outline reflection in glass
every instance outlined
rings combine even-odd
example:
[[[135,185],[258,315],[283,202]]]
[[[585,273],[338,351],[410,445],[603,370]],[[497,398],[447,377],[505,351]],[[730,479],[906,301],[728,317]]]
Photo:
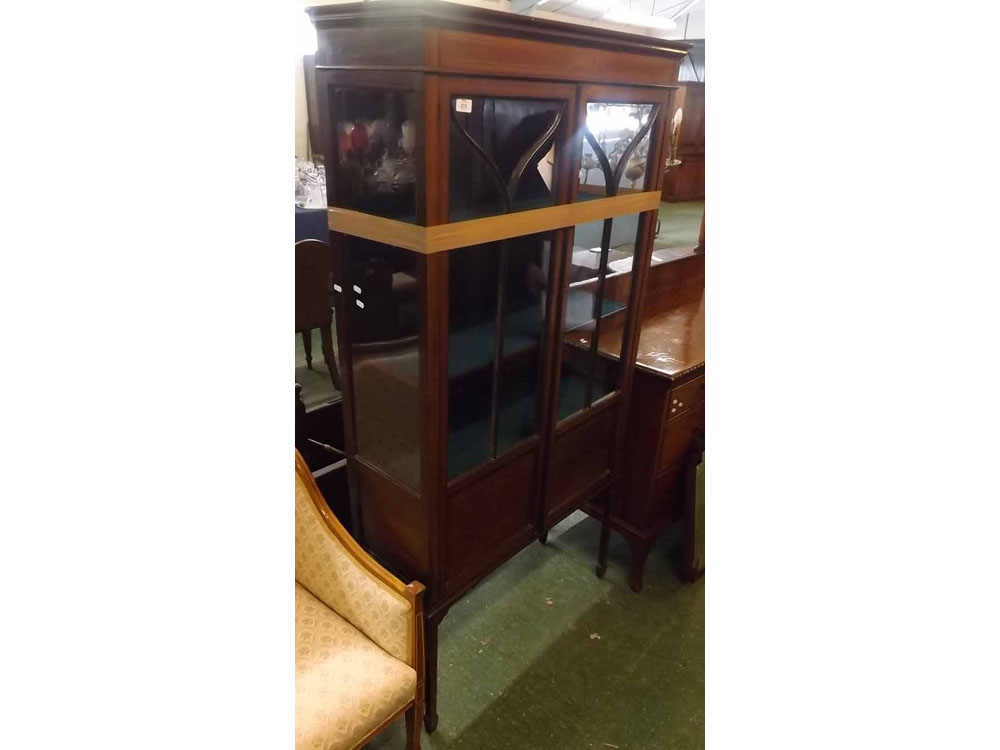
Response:
[[[619,387],[621,378],[621,357],[628,302],[632,286],[632,273],[641,214],[633,214],[578,225],[574,228],[565,301],[564,328],[558,416],[562,419],[588,407]],[[595,331],[598,338],[595,346]]]
[[[651,140],[651,127],[658,111],[657,104],[621,104],[598,102],[587,102],[586,133],[582,144],[579,195],[580,200],[609,196],[624,192],[645,190],[649,168],[649,148]],[[615,185],[614,190],[608,190],[607,185]]]
[[[333,204],[372,214],[413,222],[416,218],[416,124],[414,96],[410,92],[363,89],[337,90],[337,128],[338,160]]]
[[[549,232],[451,251],[449,259],[449,338],[448,477],[453,477],[501,454],[522,439],[537,432],[537,397],[551,237]]]
[[[344,300],[350,334],[357,450],[360,457],[413,489],[420,488],[420,407],[419,380],[420,360],[418,340],[419,324],[419,256],[401,249],[355,237],[347,237]]]
[[[554,146],[555,134],[562,119],[563,103],[556,101],[524,100],[480,97],[453,97],[451,104],[449,221],[459,221],[478,217],[553,205]]]

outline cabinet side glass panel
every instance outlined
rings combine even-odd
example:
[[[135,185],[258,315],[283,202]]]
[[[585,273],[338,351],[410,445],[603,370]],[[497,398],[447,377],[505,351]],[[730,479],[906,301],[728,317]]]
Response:
[[[562,419],[589,407],[618,388],[621,381],[621,355],[633,278],[633,266],[641,214],[637,213],[578,225],[574,229],[568,264],[568,284],[566,288],[559,396],[558,417]],[[599,336],[594,347],[594,335]]]
[[[460,221],[479,217],[550,206],[554,204],[555,135],[561,121],[564,105],[557,101],[455,96],[450,100],[449,195],[449,221]]]
[[[342,292],[347,313],[352,365],[356,443],[359,456],[407,486],[419,491],[421,474],[420,396],[419,387],[420,357],[418,338],[420,317],[419,274],[419,256],[406,250],[349,236],[346,242],[345,287]]]
[[[449,261],[449,338],[448,477],[453,477],[503,453],[519,441],[537,433],[538,391],[552,233],[541,233],[452,251]]]
[[[409,222],[416,222],[416,111],[415,98],[412,92],[368,89],[339,89],[334,92],[336,118],[337,160],[336,169],[332,171],[331,204],[367,213]]]

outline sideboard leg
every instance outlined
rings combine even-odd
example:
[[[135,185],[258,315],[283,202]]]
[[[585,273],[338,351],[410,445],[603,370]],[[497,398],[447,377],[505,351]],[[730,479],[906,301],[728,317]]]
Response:
[[[643,583],[644,567],[651,545],[649,542],[641,540],[635,540],[630,542],[631,552],[631,561],[629,585],[633,592],[637,593],[641,592]]]

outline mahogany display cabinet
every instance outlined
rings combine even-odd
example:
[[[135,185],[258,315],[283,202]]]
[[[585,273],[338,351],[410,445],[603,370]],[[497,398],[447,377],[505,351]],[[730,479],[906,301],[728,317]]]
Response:
[[[645,278],[659,201],[669,112],[684,44],[440,2],[401,3],[387,0],[310,8],[319,41],[316,63],[317,96],[327,173],[337,337],[344,397],[345,434],[352,513],[360,541],[390,568],[427,586],[425,726],[436,727],[437,630],[449,607],[479,580],[618,479]],[[606,336],[617,336],[621,346],[609,354],[596,345]]]

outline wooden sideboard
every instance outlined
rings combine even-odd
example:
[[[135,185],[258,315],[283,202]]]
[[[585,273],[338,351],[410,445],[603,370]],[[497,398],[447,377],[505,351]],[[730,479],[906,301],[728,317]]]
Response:
[[[645,560],[655,540],[683,514],[689,489],[690,449],[697,432],[704,427],[705,379],[704,296],[704,254],[694,254],[650,267],[646,301],[644,305],[628,417],[620,487],[612,495],[611,529],[625,537],[631,548],[630,587],[637,592],[641,590]],[[586,509],[597,518],[602,514],[600,503],[589,503]]]

